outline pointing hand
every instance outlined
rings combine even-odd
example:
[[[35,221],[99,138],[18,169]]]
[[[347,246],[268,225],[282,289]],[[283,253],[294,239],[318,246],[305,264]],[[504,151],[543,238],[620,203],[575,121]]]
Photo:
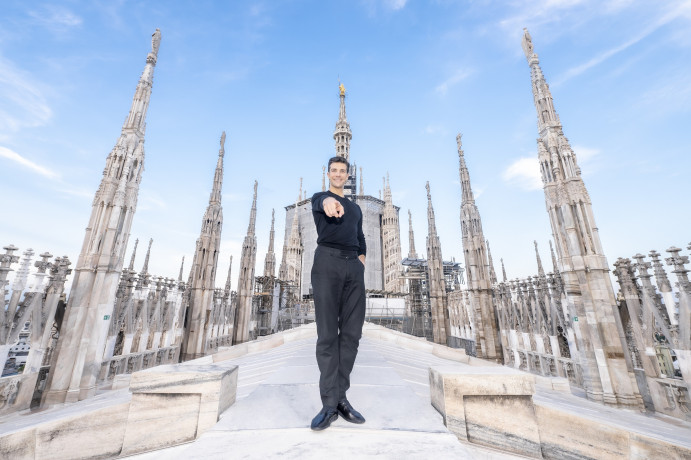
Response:
[[[323,202],[323,207],[325,214],[329,217],[342,217],[344,213],[344,209],[342,205],[339,201],[332,197],[327,197]]]

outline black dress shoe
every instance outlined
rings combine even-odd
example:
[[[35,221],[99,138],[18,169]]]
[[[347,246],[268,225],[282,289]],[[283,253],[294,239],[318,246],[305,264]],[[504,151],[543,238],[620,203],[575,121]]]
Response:
[[[323,408],[313,419],[311,423],[311,430],[319,431],[328,428],[332,422],[333,422],[338,418],[338,414],[336,410],[329,408]]]
[[[352,423],[361,424],[365,422],[365,418],[357,411],[354,409],[347,399],[344,399],[338,403],[337,408],[338,413],[341,417],[347,421]]]

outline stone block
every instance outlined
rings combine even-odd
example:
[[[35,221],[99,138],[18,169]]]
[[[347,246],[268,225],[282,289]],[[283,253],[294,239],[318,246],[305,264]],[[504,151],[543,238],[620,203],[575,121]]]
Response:
[[[654,458],[675,459],[687,459],[691,458],[691,447],[687,446],[676,445],[662,440],[635,433],[631,433],[629,443],[630,449],[629,458],[633,460],[646,460]]]
[[[218,362],[236,358],[246,355],[248,352],[248,343],[243,343],[229,347],[221,347],[218,352],[212,355],[213,362]]]
[[[168,393],[143,393],[133,395],[127,423],[127,427],[122,448],[122,454],[126,455],[158,449],[194,440],[197,436],[198,417],[202,394]]]
[[[534,376],[503,367],[437,366],[429,369],[431,403],[444,418],[444,423],[459,439],[498,448],[533,457],[540,457],[540,440],[537,421],[533,406]]]
[[[550,459],[618,459],[629,458],[629,433],[623,429],[608,425],[567,412],[547,407],[538,403],[534,406],[537,417],[540,435],[543,457]],[[661,458],[656,455],[647,458]]]
[[[111,387],[112,390],[120,389],[124,388],[128,388],[131,380],[131,374],[120,374],[115,376],[114,376]]]
[[[248,342],[248,353],[253,353],[267,350],[278,346],[283,345],[284,341],[282,336],[278,335],[279,336],[269,336],[260,340]]]
[[[120,454],[124,436],[129,407],[129,402],[92,410],[85,407],[83,412],[51,422],[38,425],[35,430],[35,458],[66,459],[79,459],[108,458],[116,456]]]
[[[177,394],[200,394],[197,423],[197,436],[205,431],[216,423],[221,413],[235,402],[237,387],[238,366],[226,367],[211,364],[199,365],[178,364],[174,365],[164,365],[134,373],[130,383],[130,390],[134,396],[138,394],[160,393]]]
[[[14,460],[35,459],[36,443],[36,429],[29,429],[1,435],[0,438],[0,457]]]
[[[469,363],[469,357],[463,349],[458,349],[445,346],[438,344],[433,345],[432,353],[436,356],[446,359],[460,362],[465,363]]]

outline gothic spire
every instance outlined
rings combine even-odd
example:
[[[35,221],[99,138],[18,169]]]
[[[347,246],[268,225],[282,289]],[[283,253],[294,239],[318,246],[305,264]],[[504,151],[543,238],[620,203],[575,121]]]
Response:
[[[536,240],[534,240],[534,244],[535,250],[538,269],[538,273],[540,277],[544,277],[545,276],[545,272],[543,268],[540,256],[538,249],[538,245]]]
[[[138,243],[138,239],[136,239],[135,242],[130,261],[128,269],[131,271],[135,270],[134,269],[134,262],[135,260]]]
[[[322,169],[322,191],[326,191],[326,179],[325,181],[326,175],[326,166],[323,166]]]
[[[411,259],[417,259],[417,255],[415,247],[414,236],[411,211],[409,210],[408,209],[409,221],[409,256],[407,256]]]
[[[272,219],[271,224],[269,244],[265,260],[264,269],[264,277],[275,277],[275,268],[276,262],[274,250],[274,236],[275,232],[274,228],[275,218],[275,212],[272,208]]]
[[[254,235],[255,231],[256,215],[256,211],[257,191],[258,183],[255,179],[254,186],[253,199],[250,216],[250,219],[248,227],[248,235]]]
[[[151,237],[149,243],[145,257],[144,264],[141,273],[147,274],[148,272],[148,268],[150,256],[150,252],[153,241]]]
[[[231,289],[231,277],[232,267],[233,257],[231,254],[229,265],[227,277],[225,285],[225,289],[224,289],[226,293],[229,293]]]
[[[460,133],[456,136],[459,159],[459,171],[461,183],[462,191],[462,201],[470,203],[474,202],[474,197],[471,186],[470,181],[469,173],[467,167],[464,157],[464,153],[462,149],[462,134]]]
[[[426,187],[428,203],[428,234],[431,235],[437,236],[435,218],[433,207],[431,199],[431,194],[430,190],[429,181],[426,182]]]
[[[359,195],[362,196],[364,195],[364,191],[363,174],[362,167],[360,167],[359,189]]]
[[[493,285],[497,283],[497,279],[494,266],[493,267],[493,262],[488,239],[486,242],[487,250],[489,266],[490,281]]]
[[[503,282],[506,282],[507,280],[507,276],[503,260],[503,258],[501,259],[500,260],[502,268],[502,272]]]
[[[183,279],[183,273],[185,256],[182,257],[182,259],[179,274],[178,281],[182,281]]]
[[[343,157],[349,162],[350,148],[350,142],[352,138],[352,134],[349,123],[346,116],[345,100],[346,92],[344,85],[340,82],[339,86],[340,100],[339,117],[335,127],[334,136],[336,151],[336,155]]]
[[[146,65],[137,86],[129,114],[123,126],[123,133],[127,131],[135,132],[143,137],[146,125],[145,120],[150,99],[154,70],[157,60],[157,54],[159,49],[161,38],[160,28],[156,30],[152,36],[152,50],[148,54],[146,60]]]
[[[551,240],[549,240],[550,251],[553,267],[553,271],[556,275],[559,271],[556,258]]]
[[[223,162],[225,150],[225,146],[226,134],[223,130],[220,140],[220,146],[217,164],[214,176],[212,191],[210,197],[209,204],[220,204],[222,195],[221,193],[222,189],[223,177]]]

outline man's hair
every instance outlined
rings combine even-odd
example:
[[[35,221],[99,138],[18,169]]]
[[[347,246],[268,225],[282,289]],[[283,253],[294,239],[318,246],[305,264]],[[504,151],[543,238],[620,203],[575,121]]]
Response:
[[[346,170],[349,171],[349,163],[344,157],[338,156],[336,156],[329,159],[328,164],[327,171],[330,171],[330,167],[332,163],[341,163],[346,165]]]

